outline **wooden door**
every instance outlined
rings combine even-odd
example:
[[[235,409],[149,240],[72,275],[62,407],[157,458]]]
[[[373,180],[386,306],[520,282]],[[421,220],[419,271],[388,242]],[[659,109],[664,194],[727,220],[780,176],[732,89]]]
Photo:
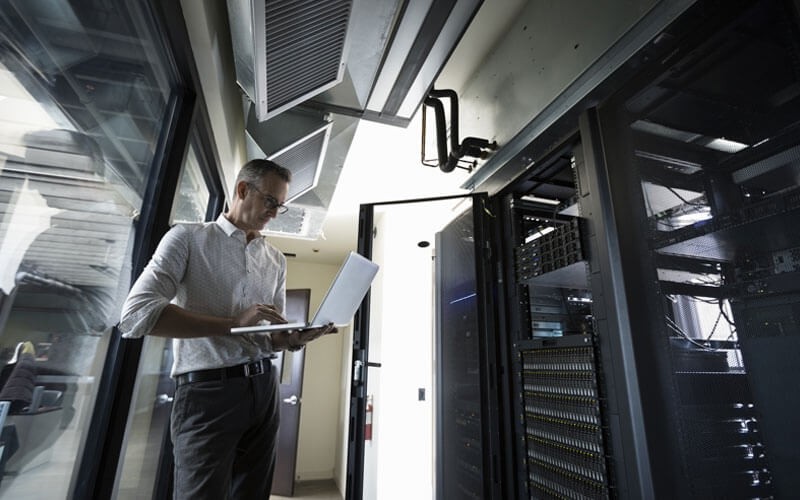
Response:
[[[305,349],[294,352],[283,352],[273,361],[279,375],[280,415],[280,425],[278,433],[277,457],[271,494],[282,496],[293,496],[296,464],[302,389]],[[302,321],[308,321],[310,294],[310,289],[286,290],[286,318],[289,322]]]

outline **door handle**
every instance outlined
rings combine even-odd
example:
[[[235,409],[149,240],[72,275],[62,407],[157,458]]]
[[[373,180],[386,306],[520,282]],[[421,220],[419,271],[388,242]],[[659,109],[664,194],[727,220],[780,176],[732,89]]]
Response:
[[[167,394],[159,394],[156,399],[156,403],[160,405],[173,402],[174,398],[170,396]]]
[[[291,397],[283,399],[283,402],[292,405],[297,405],[298,403],[298,399],[296,395],[292,395]]]

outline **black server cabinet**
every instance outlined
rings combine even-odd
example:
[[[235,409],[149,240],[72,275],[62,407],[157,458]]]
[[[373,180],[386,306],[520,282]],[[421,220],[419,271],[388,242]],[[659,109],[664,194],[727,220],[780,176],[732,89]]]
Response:
[[[586,150],[588,180],[608,184],[607,215],[616,222],[620,261],[619,279],[624,286],[633,355],[654,494],[658,498],[793,498],[800,489],[797,415],[800,410],[800,329],[798,325],[800,306],[800,230],[800,69],[797,3],[777,1],[749,2],[700,2],[691,17],[682,17],[682,37],[671,52],[643,67],[642,71],[596,111],[587,112],[581,120],[581,137],[595,146]]]
[[[441,455],[437,456],[437,498],[749,498],[793,498],[799,490],[800,394],[800,221],[800,33],[797,1],[699,1],[625,66],[623,75],[590,99],[599,105],[570,111],[528,149],[535,157],[531,167],[493,199],[489,227],[471,234],[457,223],[442,233],[439,246],[453,250],[440,261],[440,401],[437,413]],[[460,251],[481,251],[477,266],[458,267],[475,255],[458,256]],[[482,304],[471,303],[474,288],[487,291]],[[470,241],[492,240],[488,245],[463,246]],[[497,270],[496,283],[489,280],[487,270]]]
[[[471,236],[471,221],[462,216],[452,223],[441,233],[437,235],[437,247],[447,259],[437,259],[437,291],[440,302],[436,344],[438,364],[437,384],[439,397],[437,401],[438,440],[442,443],[438,447],[437,462],[440,469],[438,474],[439,498],[481,499],[486,492],[483,430],[486,423],[483,398],[483,390],[481,362],[484,341],[479,334],[479,309],[475,268],[474,245],[469,241],[465,241],[462,236]]]
[[[489,498],[504,498],[506,485],[500,476],[505,461],[500,443],[502,394],[498,372],[502,369],[498,359],[498,344],[493,325],[494,290],[488,240],[489,225],[486,220],[492,209],[485,196],[476,196],[473,201],[477,205],[460,215],[436,235],[436,333],[435,337],[436,377],[436,498],[475,500]]]
[[[504,300],[499,306],[510,369],[507,374],[511,388],[512,473],[515,498],[794,498],[800,490],[800,425],[800,263],[800,7],[793,1],[764,0],[745,2],[699,1],[625,66],[624,75],[590,99],[600,105],[570,111],[526,150],[535,152],[531,167],[500,193],[502,235],[494,240],[502,260]]]
[[[590,252],[586,218],[582,217],[576,174],[576,163],[580,162],[580,140],[572,138],[536,163],[535,167],[518,179],[504,198],[506,231],[504,259],[512,264],[504,277],[510,303],[506,315],[508,326],[514,395],[517,498],[611,498],[617,496],[609,460],[608,410],[606,388],[595,328],[594,300],[590,280]]]

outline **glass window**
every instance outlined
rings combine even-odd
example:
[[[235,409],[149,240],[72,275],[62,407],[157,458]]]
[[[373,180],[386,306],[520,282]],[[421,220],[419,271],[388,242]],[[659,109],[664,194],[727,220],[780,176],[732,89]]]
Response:
[[[134,230],[163,125],[173,82],[170,66],[143,2],[114,0],[101,3],[31,0],[0,3],[0,403],[7,415],[0,409],[0,469],[0,498],[41,498],[45,483],[48,498],[67,498],[89,425],[112,328],[119,319],[119,309],[129,287]]]
[[[205,220],[210,198],[210,193],[201,168],[197,149],[194,144],[190,144],[182,171],[179,180],[178,189],[170,218],[170,224],[182,222],[196,222]]]
[[[122,461],[122,466],[115,498],[121,500],[148,497],[155,487],[159,471],[160,460],[156,459],[162,454],[163,439],[168,431],[171,406],[175,387],[170,375],[173,357],[172,342],[165,338],[145,336],[138,372],[138,381],[129,414],[126,445]],[[182,222],[200,222],[205,220],[210,201],[210,193],[202,172],[200,150],[195,143],[190,143],[180,174],[178,189],[175,195],[170,220],[171,224]]]

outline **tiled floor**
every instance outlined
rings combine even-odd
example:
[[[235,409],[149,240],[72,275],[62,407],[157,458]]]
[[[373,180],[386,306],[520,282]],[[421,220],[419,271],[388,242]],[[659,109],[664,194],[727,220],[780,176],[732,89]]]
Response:
[[[295,485],[294,497],[272,496],[269,498],[273,500],[342,500],[343,497],[333,480],[318,481],[300,482]]]

